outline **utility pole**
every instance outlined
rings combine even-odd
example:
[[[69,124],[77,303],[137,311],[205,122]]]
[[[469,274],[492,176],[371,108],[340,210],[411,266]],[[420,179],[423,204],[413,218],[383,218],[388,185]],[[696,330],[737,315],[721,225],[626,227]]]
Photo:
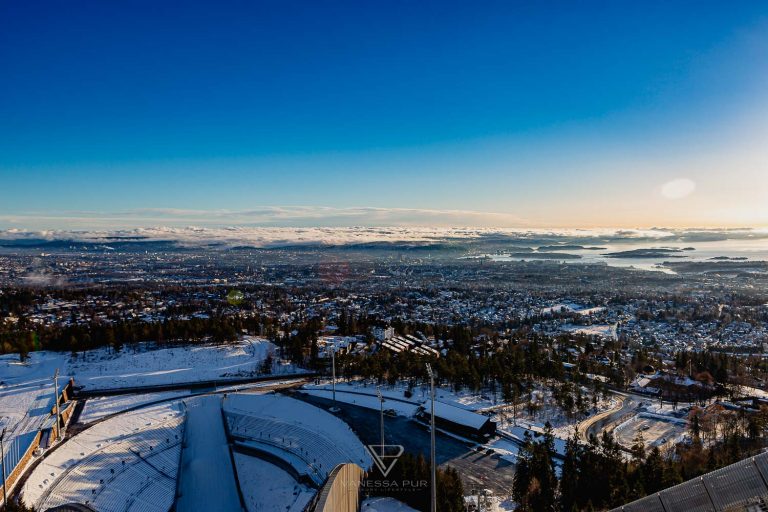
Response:
[[[335,358],[335,352],[336,350],[334,346],[331,350],[332,360],[332,394],[333,404],[329,410],[334,413],[338,412],[340,410],[336,404],[336,381]]]
[[[53,377],[54,381],[54,399],[56,420],[55,423],[56,438],[58,441],[61,437],[60,432],[60,419],[59,402],[58,385],[59,369],[57,368]]]
[[[3,509],[5,509],[7,505],[7,500],[6,477],[5,467],[4,460],[4,447],[3,443],[5,435],[6,435],[7,427],[3,427],[2,432],[0,435],[0,460],[2,464],[3,495]]]
[[[430,455],[431,463],[431,512],[437,512],[436,504],[437,500],[437,494],[436,465],[435,442],[435,400],[434,377],[434,373],[431,364],[427,363],[426,367],[430,380],[431,413],[431,451]]]
[[[384,399],[382,394],[380,390],[380,386],[377,386],[376,390],[378,398],[380,402],[380,420],[381,442],[381,457],[383,458],[385,454],[384,453],[385,438],[384,429],[384,416],[383,407]]]
[[[333,395],[333,399],[334,407],[336,404],[336,383],[335,360],[335,346],[332,350],[332,381]]]

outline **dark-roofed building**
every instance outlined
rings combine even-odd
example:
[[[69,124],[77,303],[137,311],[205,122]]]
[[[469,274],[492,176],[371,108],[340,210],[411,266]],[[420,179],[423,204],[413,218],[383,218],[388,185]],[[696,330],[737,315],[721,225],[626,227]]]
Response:
[[[458,407],[437,401],[435,403],[435,421],[436,427],[461,436],[476,439],[484,439],[493,435],[496,433],[496,423],[486,416]],[[431,402],[428,401],[424,403],[419,412],[420,417],[424,420],[429,421],[431,410]]]

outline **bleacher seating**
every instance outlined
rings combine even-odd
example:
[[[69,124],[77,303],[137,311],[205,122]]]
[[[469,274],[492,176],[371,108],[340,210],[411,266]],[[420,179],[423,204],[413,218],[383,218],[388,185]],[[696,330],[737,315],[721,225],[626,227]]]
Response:
[[[36,506],[43,510],[68,503],[84,503],[101,512],[154,511],[167,511],[172,505],[175,495],[175,485],[183,431],[183,416],[173,416],[163,422],[147,423],[144,430],[135,430],[112,439],[96,443],[91,447],[96,449],[79,459],[64,460],[58,465],[49,464],[46,469],[52,476],[41,484],[48,487]]]
[[[326,478],[329,472],[339,464],[346,462],[364,462],[355,460],[339,446],[332,442],[320,433],[298,424],[280,421],[273,418],[262,418],[230,412],[226,415],[230,433],[233,437],[259,444],[269,445],[286,451],[294,455],[304,462],[305,467],[293,467],[297,472],[310,476],[316,483],[321,484]],[[295,458],[286,458],[286,461],[294,465]]]

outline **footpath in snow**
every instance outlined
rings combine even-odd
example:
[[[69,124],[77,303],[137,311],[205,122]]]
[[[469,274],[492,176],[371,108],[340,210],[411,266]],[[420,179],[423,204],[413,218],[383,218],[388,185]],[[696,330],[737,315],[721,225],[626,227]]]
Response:
[[[179,512],[194,512],[202,510],[223,510],[236,512],[242,510],[221,414],[221,396],[211,395],[193,399],[187,401],[187,419],[185,447],[182,454],[182,464],[180,474],[180,495],[175,508]]]

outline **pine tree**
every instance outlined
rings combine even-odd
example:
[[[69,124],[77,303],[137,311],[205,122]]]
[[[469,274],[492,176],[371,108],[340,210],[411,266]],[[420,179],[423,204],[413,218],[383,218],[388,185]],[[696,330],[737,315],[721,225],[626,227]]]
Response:
[[[579,488],[578,485],[578,472],[579,442],[576,432],[572,437],[567,440],[566,447],[559,486],[559,509],[563,512],[570,512],[575,510]]]

